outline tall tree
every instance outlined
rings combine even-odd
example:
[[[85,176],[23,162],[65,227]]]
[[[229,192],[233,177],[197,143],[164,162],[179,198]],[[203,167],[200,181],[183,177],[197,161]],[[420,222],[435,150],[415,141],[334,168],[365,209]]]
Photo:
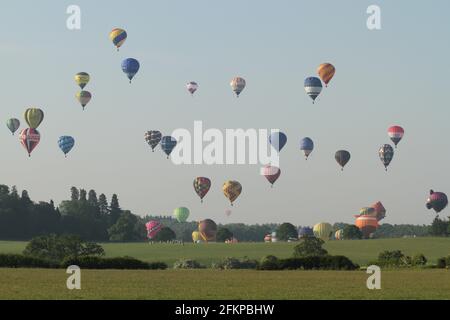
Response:
[[[21,201],[25,204],[31,204],[32,202],[27,191],[28,190],[23,190],[21,196]]]
[[[84,202],[87,201],[87,195],[86,190],[82,189],[80,189],[79,196],[80,194],[79,199],[79,200]]]
[[[91,189],[88,194],[88,200],[89,204],[95,207],[98,207],[98,201],[96,191]]]
[[[98,201],[99,211],[101,215],[107,215],[109,211],[108,210],[108,204],[106,196],[102,193],[103,194],[100,194]]]
[[[11,197],[15,200],[19,199],[19,196],[18,191],[16,186],[12,186],[10,196],[11,194]]]
[[[115,224],[119,218],[120,215],[122,211],[120,207],[118,198],[116,194],[113,194],[110,205],[110,220],[111,225]]]
[[[78,201],[79,199],[79,192],[77,188],[73,186],[72,186],[70,190],[71,190],[71,200],[74,201]]]

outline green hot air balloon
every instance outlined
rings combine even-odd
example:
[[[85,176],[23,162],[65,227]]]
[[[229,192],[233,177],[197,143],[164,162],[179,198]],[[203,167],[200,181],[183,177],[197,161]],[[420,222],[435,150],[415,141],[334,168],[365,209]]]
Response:
[[[325,241],[330,239],[331,236],[333,231],[333,227],[328,223],[323,222],[316,224],[313,228],[313,230],[315,237],[321,239]]]
[[[177,220],[177,221],[181,223],[186,222],[186,221],[189,216],[190,212],[188,208],[184,207],[179,207],[174,210],[173,215]]]

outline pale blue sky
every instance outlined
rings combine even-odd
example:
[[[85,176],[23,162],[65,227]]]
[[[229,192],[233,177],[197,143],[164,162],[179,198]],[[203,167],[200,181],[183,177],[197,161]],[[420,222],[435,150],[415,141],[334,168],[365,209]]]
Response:
[[[211,218],[219,222],[291,222],[298,225],[340,221],[351,222],[358,209],[381,199],[387,209],[386,223],[430,223],[434,214],[424,208],[429,188],[450,193],[448,166],[450,161],[448,120],[450,115],[448,100],[450,5],[447,1],[280,1],[40,1],[39,6],[30,1],[18,1],[1,5],[0,16],[4,31],[0,45],[0,56],[3,63],[1,119],[17,117],[24,123],[22,114],[27,106],[34,105],[44,109],[45,119],[39,129],[43,138],[29,160],[17,137],[11,137],[6,127],[0,137],[2,148],[1,183],[26,188],[34,200],[54,199],[56,203],[68,197],[70,187],[93,188],[108,195],[118,193],[121,205],[137,214],[169,214],[177,206],[190,207],[192,219]],[[192,130],[194,120],[203,120],[205,128],[281,128],[289,139],[281,158],[282,174],[273,190],[259,173],[259,166],[174,166],[159,150],[152,154],[142,138],[146,130],[158,129],[167,134],[178,127]],[[304,92],[303,79],[314,74],[321,62],[332,62],[338,70],[335,77],[314,106]],[[389,141],[385,130],[394,123],[403,126],[406,132],[387,174],[378,158],[378,148]],[[92,80],[86,89],[94,94],[84,113],[73,96],[79,90],[72,78],[79,71],[90,72]],[[223,213],[229,206],[221,191],[222,183],[230,178],[242,182],[243,192],[229,218]],[[120,68],[121,60],[128,57],[138,58],[142,68],[130,87]],[[66,7],[77,3],[82,9],[82,30],[73,32],[66,28]],[[381,5],[382,31],[369,31],[366,27],[366,8],[371,4]],[[192,181],[195,176],[209,176],[214,183],[202,205],[193,190]],[[114,26],[127,29],[128,39],[118,54],[107,36]],[[55,144],[60,135],[72,135],[77,141],[67,160]],[[247,87],[239,100],[233,97],[229,83],[235,75],[247,79]],[[299,149],[299,140],[310,135],[317,148],[306,163]],[[352,152],[352,158],[343,174],[335,162],[334,154],[340,148]],[[190,97],[183,86],[192,79],[201,85],[194,99]]]

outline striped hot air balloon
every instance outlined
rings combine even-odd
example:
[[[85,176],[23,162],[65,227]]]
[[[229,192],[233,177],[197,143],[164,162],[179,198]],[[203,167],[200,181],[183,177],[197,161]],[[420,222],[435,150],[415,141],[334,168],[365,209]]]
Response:
[[[333,77],[335,73],[335,68],[332,64],[328,63],[323,63],[318,67],[317,72],[321,80],[325,83],[326,87]]]
[[[308,96],[313,100],[313,104],[321,92],[322,90],[322,84],[320,79],[316,77],[309,77],[305,79],[304,84],[304,88]]]
[[[200,235],[203,241],[208,242],[212,242],[216,241],[217,229],[217,225],[213,220],[209,219],[204,219],[206,220],[200,221],[198,228]]]
[[[362,233],[364,238],[369,238],[371,234],[375,232],[379,225],[378,226],[378,221],[376,217],[372,216],[359,216],[356,220],[355,225],[359,228]]]
[[[127,32],[124,30],[119,28],[115,28],[110,32],[109,37],[112,42],[117,49],[118,52],[119,50],[119,49],[124,43],[127,38]]]
[[[262,175],[268,180],[271,185],[272,188],[273,186],[273,184],[277,181],[281,174],[281,170],[278,167],[267,165],[262,168],[261,169],[261,175]]]
[[[325,241],[330,239],[331,235],[332,237],[333,227],[328,223],[323,222],[315,225],[314,224],[313,230],[315,237],[316,237]]]
[[[40,141],[40,134],[36,129],[30,128],[28,128],[21,131],[19,138],[22,145],[27,151],[30,157],[32,152],[39,143]]]
[[[388,135],[394,144],[396,148],[398,144],[402,139],[404,135],[404,130],[402,127],[398,126],[393,126],[388,129]]]
[[[83,90],[86,85],[87,85],[90,80],[90,77],[88,73],[84,72],[79,72],[81,73],[77,73],[74,78],[77,85],[79,85],[82,90]]]
[[[335,234],[335,239],[338,240],[342,240],[344,239],[343,237],[343,233],[344,235],[343,229],[340,229],[336,231]]]
[[[37,129],[42,122],[44,118],[44,113],[41,109],[37,108],[29,108],[25,111],[24,116],[24,118],[28,125],[30,129]]]

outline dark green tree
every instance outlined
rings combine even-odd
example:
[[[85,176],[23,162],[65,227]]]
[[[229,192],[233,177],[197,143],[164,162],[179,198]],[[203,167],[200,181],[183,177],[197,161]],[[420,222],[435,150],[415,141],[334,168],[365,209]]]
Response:
[[[108,204],[106,196],[102,193],[103,194],[100,194],[98,201],[99,211],[101,215],[107,215],[109,211],[108,210]]]
[[[450,233],[448,233],[450,225],[450,223],[441,219],[437,216],[436,216],[432,223],[430,230],[431,235],[436,236],[446,236]]]
[[[321,239],[314,237],[306,237],[301,239],[299,244],[294,247],[294,252],[293,256],[296,257],[319,256],[324,256],[328,255],[328,252],[322,247],[324,243],[325,242]]]
[[[111,199],[109,211],[110,218],[110,222],[113,226],[116,223],[119,218],[122,211],[119,204],[118,196],[115,194],[114,193]]]
[[[362,239],[362,233],[358,227],[354,225],[346,225],[343,230],[343,238],[349,240]]]
[[[72,186],[70,190],[71,190],[71,201],[78,201],[79,199],[79,191],[76,187]]]
[[[82,189],[80,189],[79,196],[79,201],[81,201],[86,202],[87,200],[87,195],[86,190]]]
[[[27,191],[28,190],[23,190],[21,194],[21,201],[24,205],[28,206],[26,205],[31,205],[32,203],[32,202]]]
[[[219,227],[217,232],[216,239],[217,237],[217,242],[224,242],[233,238],[233,233],[228,229],[223,227]]]
[[[91,189],[88,193],[88,202],[91,206],[98,207],[98,201],[96,191]]]
[[[297,229],[295,226],[290,223],[283,223],[278,227],[276,231],[278,240],[282,241],[286,241],[290,239],[290,238],[294,238],[296,239],[298,238],[298,234]]]
[[[176,239],[176,235],[174,231],[168,227],[163,227],[153,240],[153,241],[158,242],[162,242],[171,241],[175,239]]]
[[[123,211],[116,223],[108,229],[109,239],[112,241],[120,242],[137,241],[142,241],[145,237],[145,232],[144,225],[139,223],[138,217],[134,215],[129,211]]]
[[[19,198],[18,190],[17,190],[16,186],[12,186],[11,193],[10,192],[11,197],[15,200],[18,200]]]

